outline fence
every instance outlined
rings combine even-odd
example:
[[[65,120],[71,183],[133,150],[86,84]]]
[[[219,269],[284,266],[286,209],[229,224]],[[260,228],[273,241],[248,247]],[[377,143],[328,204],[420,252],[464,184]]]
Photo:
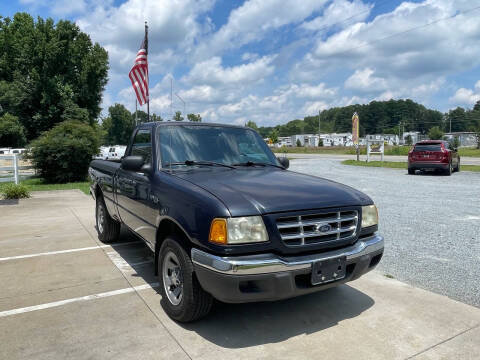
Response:
[[[22,178],[28,178],[34,174],[30,174],[24,175],[25,174],[20,174],[20,170],[30,170],[35,168],[30,165],[19,166],[19,160],[21,159],[21,155],[14,154],[12,155],[0,155],[0,182],[9,182],[13,181],[17,185]],[[1,160],[11,160],[13,166],[1,166],[6,162]],[[13,172],[13,176],[3,176],[2,173],[5,172]]]

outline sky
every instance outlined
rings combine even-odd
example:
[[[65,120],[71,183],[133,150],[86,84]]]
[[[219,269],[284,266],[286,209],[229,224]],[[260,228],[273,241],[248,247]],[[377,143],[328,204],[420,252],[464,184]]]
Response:
[[[358,0],[76,0],[0,0],[0,16],[10,16],[23,10],[33,15],[73,21],[96,42],[108,50],[110,64],[109,79],[102,101],[103,114],[114,103],[121,103],[131,110],[135,110],[135,97],[128,74],[143,38],[145,20],[149,25],[150,110],[168,120],[176,110],[202,114],[203,121],[239,124],[252,120],[260,126],[271,126],[312,115],[331,107],[381,100],[408,98],[443,112],[458,106],[471,108],[480,97],[480,0],[370,1]],[[170,90],[173,82],[173,98],[171,103]]]

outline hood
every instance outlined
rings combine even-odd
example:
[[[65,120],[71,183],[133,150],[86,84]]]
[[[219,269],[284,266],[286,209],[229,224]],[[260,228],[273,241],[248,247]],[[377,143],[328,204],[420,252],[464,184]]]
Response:
[[[232,216],[242,216],[291,211],[336,207],[365,205],[372,203],[371,199],[363,193],[345,185],[321,178],[280,169],[266,168],[252,168],[240,168],[235,170],[218,168],[202,169],[193,169],[186,171],[176,171],[175,175],[204,189],[216,196],[227,206]]]

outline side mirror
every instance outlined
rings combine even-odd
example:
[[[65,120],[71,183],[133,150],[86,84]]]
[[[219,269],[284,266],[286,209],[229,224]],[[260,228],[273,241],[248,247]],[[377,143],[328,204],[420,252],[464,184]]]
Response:
[[[281,165],[286,169],[290,168],[289,167],[289,159],[286,157],[279,157],[277,158]]]
[[[141,171],[141,170],[144,165],[144,160],[142,156],[137,156],[133,155],[131,156],[127,156],[121,159],[121,168],[128,171],[132,171],[137,172]]]

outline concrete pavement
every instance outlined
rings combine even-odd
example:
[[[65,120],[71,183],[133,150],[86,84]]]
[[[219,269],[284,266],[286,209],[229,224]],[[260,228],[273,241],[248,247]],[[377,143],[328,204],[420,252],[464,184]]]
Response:
[[[348,160],[346,159],[356,160],[356,155],[340,154],[316,154],[294,153],[276,153],[277,156],[283,156],[285,155],[293,159],[327,159]],[[461,157],[461,164],[466,165],[480,165],[480,158],[476,157]],[[384,161],[401,162],[407,162],[407,156],[400,156],[384,155]],[[372,155],[372,161],[380,161],[381,159],[380,155]],[[366,161],[367,157],[366,155],[360,155],[360,161]]]
[[[108,247],[98,242],[94,226],[94,202],[79,191],[35,192],[32,199],[0,203],[0,281],[2,285],[0,296],[0,359],[57,359],[61,358],[124,359],[281,359],[344,358],[367,359],[479,359],[480,309],[402,283],[375,271],[352,283],[319,293],[281,302],[237,305],[217,304],[209,317],[196,323],[181,325],[170,320],[161,308],[150,250],[126,232],[122,232],[120,243]]]

